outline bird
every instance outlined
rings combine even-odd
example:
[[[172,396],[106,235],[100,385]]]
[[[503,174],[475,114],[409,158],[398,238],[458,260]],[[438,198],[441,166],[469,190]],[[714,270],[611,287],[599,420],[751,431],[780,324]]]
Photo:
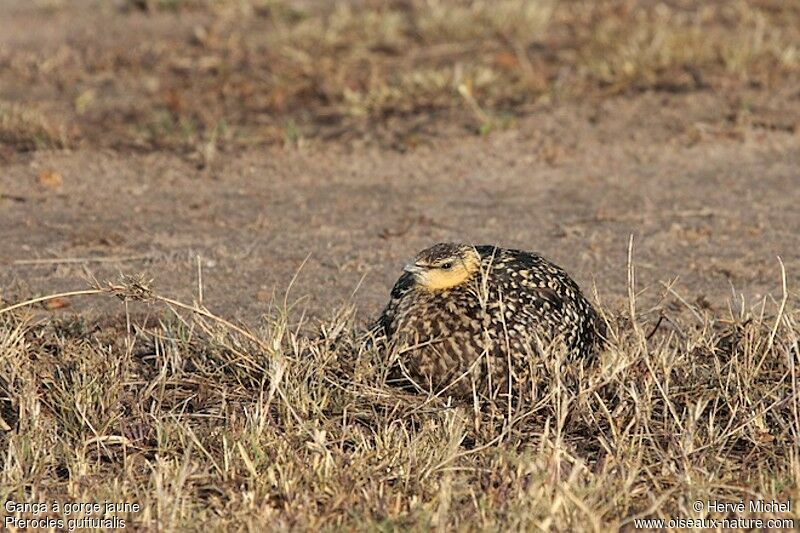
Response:
[[[599,314],[566,271],[537,253],[488,245],[476,245],[449,242],[436,244],[418,253],[393,286],[388,303],[376,322],[376,328],[393,348],[405,377],[419,389],[455,397],[469,397],[477,393],[485,397],[495,397],[514,386],[525,387],[524,383],[546,354],[562,350],[565,361],[592,360],[602,345],[606,327]]]

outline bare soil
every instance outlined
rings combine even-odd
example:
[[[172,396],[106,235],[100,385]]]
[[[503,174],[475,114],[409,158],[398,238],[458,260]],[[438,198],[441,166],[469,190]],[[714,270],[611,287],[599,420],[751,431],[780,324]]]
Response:
[[[219,312],[244,318],[255,318],[284,293],[303,262],[291,292],[318,313],[351,298],[368,314],[379,310],[404,261],[425,245],[442,240],[495,243],[540,251],[574,273],[587,290],[595,283],[603,300],[625,297],[628,236],[634,235],[639,282],[661,294],[660,282],[679,277],[677,292],[722,307],[734,288],[752,299],[780,291],[780,255],[793,282],[800,267],[800,140],[796,134],[752,128],[735,138],[713,131],[691,140],[685,128],[698,127],[695,119],[719,104],[711,94],[671,97],[650,94],[607,102],[598,108],[554,108],[527,118],[518,129],[476,138],[467,136],[436,139],[408,154],[376,148],[354,149],[324,142],[299,149],[272,148],[223,156],[213,175],[174,155],[86,151],[38,152],[27,161],[6,165],[0,177],[3,192],[0,258],[5,299],[82,287],[87,272],[102,280],[123,273],[145,273],[164,292],[187,298],[197,294],[197,256],[201,257],[206,305]],[[110,262],[19,264],[17,260],[119,257]],[[39,185],[36,177],[48,169],[63,175],[63,185],[54,189]]]
[[[640,526],[637,518],[773,518],[775,527],[796,530],[797,512],[750,512],[750,501],[798,502],[800,491],[798,380],[800,220],[800,3],[777,0],[698,2],[679,0],[355,0],[348,2],[256,0],[0,0],[0,449],[0,499],[9,502],[136,502],[141,510],[117,513],[135,530],[286,530],[624,530]],[[534,405],[477,398],[465,406],[442,395],[406,392],[390,379],[395,353],[379,338],[365,339],[360,326],[380,311],[404,262],[422,248],[446,239],[536,250],[570,271],[608,319],[608,344],[595,360],[564,364],[562,354],[543,350],[528,383],[515,385],[542,394]],[[120,274],[143,275],[153,283],[125,280],[85,298],[50,299],[33,307],[28,299],[119,279]],[[710,501],[747,507],[721,513],[695,506]],[[4,520],[32,518],[7,506]],[[636,285],[628,283],[631,237]],[[67,513],[52,509],[37,515],[63,519]]]
[[[143,118],[124,110],[159,108],[168,97],[136,93],[151,75],[161,87],[203,84],[202,71],[159,70],[141,59],[148,42],[190,55],[202,29],[218,19],[190,2],[185,10],[140,11],[80,2],[74,4],[10,2],[0,18],[0,47],[5,66],[0,71],[3,99],[17,110],[11,118],[30,128],[4,145],[0,189],[0,286],[5,300],[82,287],[84,277],[115,278],[119,272],[147,274],[163,292],[190,299],[197,296],[197,257],[201,258],[205,304],[218,312],[252,321],[283,296],[296,273],[290,300],[302,298],[302,306],[315,315],[352,298],[365,318],[379,310],[403,262],[420,248],[441,240],[495,243],[539,251],[572,271],[589,292],[595,283],[602,301],[612,302],[624,297],[628,238],[634,236],[638,281],[656,299],[664,290],[660,283],[680,278],[675,289],[688,300],[722,310],[734,288],[751,300],[780,290],[780,255],[793,282],[800,267],[800,96],[791,76],[766,85],[748,78],[686,89],[635,85],[616,93],[588,93],[582,98],[538,100],[505,125],[477,134],[469,110],[452,108],[448,119],[428,124],[403,146],[387,141],[380,131],[404,131],[425,112],[351,125],[362,135],[326,137],[327,125],[319,117],[303,122],[299,132],[278,142],[264,138],[255,146],[200,137],[181,143],[143,143],[125,136],[120,128]],[[81,116],[79,99],[89,88],[89,111]],[[19,108],[36,110],[21,119]],[[54,65],[48,77],[47,57]]]

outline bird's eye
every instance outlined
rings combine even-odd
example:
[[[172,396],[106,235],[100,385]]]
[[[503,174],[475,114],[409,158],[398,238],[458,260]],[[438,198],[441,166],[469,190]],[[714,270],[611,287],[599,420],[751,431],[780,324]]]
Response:
[[[448,270],[452,268],[452,264],[451,262],[447,262],[441,265],[442,270],[443,269]]]

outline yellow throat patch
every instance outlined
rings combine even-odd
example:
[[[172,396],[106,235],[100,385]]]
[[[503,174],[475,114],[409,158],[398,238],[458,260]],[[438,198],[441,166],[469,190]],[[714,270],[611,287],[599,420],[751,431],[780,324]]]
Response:
[[[435,266],[431,266],[418,273],[416,276],[418,284],[422,287],[430,291],[439,291],[453,288],[469,280],[480,268],[480,259],[476,251],[472,250],[457,260],[453,262],[451,268],[447,269]]]

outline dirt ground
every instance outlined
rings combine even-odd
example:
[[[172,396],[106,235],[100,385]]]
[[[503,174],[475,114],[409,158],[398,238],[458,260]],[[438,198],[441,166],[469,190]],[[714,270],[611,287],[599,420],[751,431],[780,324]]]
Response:
[[[692,299],[703,297],[719,307],[736,288],[751,299],[780,291],[779,255],[783,260],[793,287],[800,269],[800,141],[790,133],[753,130],[740,139],[710,137],[688,147],[670,128],[670,116],[689,106],[713,105],[713,95],[668,100],[651,95],[609,103],[592,125],[582,109],[559,109],[527,119],[520,130],[479,138],[446,139],[407,154],[377,149],[351,150],[326,143],[300,150],[278,148],[237,154],[225,161],[216,175],[209,176],[178,158],[161,154],[144,155],[84,152],[37,153],[30,162],[6,165],[0,183],[10,198],[3,201],[2,287],[37,294],[82,287],[87,271],[102,280],[118,273],[146,273],[162,292],[190,299],[196,290],[196,256],[202,257],[206,306],[241,318],[259,315],[275,296],[280,300],[306,256],[291,296],[305,296],[310,311],[321,311],[346,302],[355,290],[354,300],[367,314],[378,311],[405,260],[430,243],[446,240],[493,243],[541,251],[575,273],[585,288],[596,282],[601,297],[611,301],[626,295],[626,251],[629,234],[634,234],[640,284],[662,293],[658,282],[681,277],[676,289]],[[15,264],[22,259],[119,257],[110,263]],[[54,191],[36,185],[36,177],[47,168],[63,174],[63,186]],[[546,142],[559,154],[553,164],[542,160],[541,151]],[[665,103],[657,117],[648,110]]]
[[[800,3],[775,0],[355,0],[0,0],[0,490],[6,527],[25,529],[35,519],[125,518],[130,528],[161,531],[206,530],[347,531],[605,531],[672,527],[649,519],[772,519],[768,522],[706,522],[703,526],[798,529],[791,503],[800,499],[798,364],[800,248]],[[474,391],[471,399],[399,387],[394,374],[415,351],[361,329],[383,307],[404,263],[423,247],[446,239],[536,250],[570,271],[608,319],[606,342],[595,358],[571,361],[557,344],[506,355],[526,362],[508,375],[508,391]],[[80,298],[46,298],[122,275],[143,275],[153,283],[122,282]],[[477,356],[470,370],[494,370],[495,350]],[[628,258],[631,235],[638,297],[631,302]],[[84,504],[133,506],[91,515]]]
[[[688,301],[723,312],[734,288],[752,302],[766,294],[781,294],[779,255],[786,267],[790,287],[796,287],[800,268],[800,94],[791,82],[765,88],[745,85],[728,90],[707,87],[689,91],[637,90],[607,97],[547,102],[518,115],[513,124],[481,135],[452,122],[434,125],[408,149],[380,142],[314,136],[314,122],[306,126],[304,139],[215,150],[201,163],[187,151],[98,141],[115,138],[113,116],[106,131],[102,111],[85,120],[59,112],[59,85],[41,84],[15,76],[16,60],[28,52],[55,58],[68,46],[84,49],[134,45],[138,34],[150,39],[188,32],[205,15],[191,10],[178,17],[173,12],[131,13],[121,9],[92,11],[91,1],[74,4],[10,2],[0,17],[0,86],[6,103],[45,102],[37,108],[61,118],[63,125],[82,127],[83,141],[27,149],[6,140],[0,178],[0,297],[6,301],[84,287],[87,275],[113,280],[120,273],[143,273],[154,280],[158,291],[190,301],[197,296],[197,257],[201,258],[205,305],[219,313],[251,322],[282,298],[291,283],[290,299],[315,316],[353,300],[364,319],[379,311],[404,262],[423,246],[448,239],[537,250],[570,270],[588,291],[595,283],[602,301],[614,307],[626,297],[626,258],[629,235],[634,235],[638,284],[654,300],[665,291],[661,283],[680,278],[675,288]],[[90,300],[56,312],[123,312],[119,303]],[[736,118],[746,106],[748,120]]]

